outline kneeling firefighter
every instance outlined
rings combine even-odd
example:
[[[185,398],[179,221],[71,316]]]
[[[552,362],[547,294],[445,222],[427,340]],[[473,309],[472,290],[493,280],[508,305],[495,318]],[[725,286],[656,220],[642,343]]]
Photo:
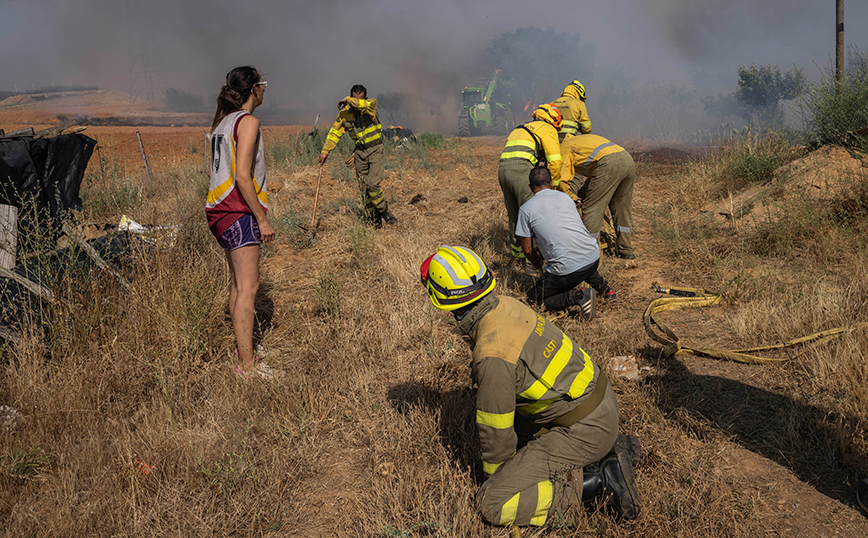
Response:
[[[477,504],[483,518],[491,524],[505,526],[542,525],[551,520],[575,526],[576,507],[583,501],[602,500],[627,520],[639,516],[641,502],[635,486],[631,459],[641,451],[636,436],[618,436],[618,400],[604,372],[556,326],[514,298],[492,294],[497,281],[475,251],[459,246],[442,246],[421,265],[421,278],[436,309],[452,312],[458,323],[455,331],[467,337],[472,350],[472,379],[476,386],[476,421],[481,444],[482,466],[486,478],[477,495]]]
[[[545,165],[549,167],[552,176],[553,186],[558,187],[561,170],[561,161],[560,146],[558,142],[558,132],[561,127],[561,112],[550,104],[539,105],[533,114],[533,120],[525,124],[517,126],[509,135],[499,161],[498,178],[502,191],[507,213],[512,256],[519,259],[525,259],[520,242],[515,235],[515,229],[519,208],[533,196],[528,186],[528,177],[531,170],[538,165]]]

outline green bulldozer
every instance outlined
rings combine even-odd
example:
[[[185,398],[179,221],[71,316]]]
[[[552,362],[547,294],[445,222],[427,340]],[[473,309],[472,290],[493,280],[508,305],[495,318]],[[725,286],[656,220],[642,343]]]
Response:
[[[465,87],[462,91],[462,108],[458,120],[458,135],[462,137],[491,134],[502,135],[507,135],[514,126],[514,117],[510,107],[506,104],[495,101],[494,95],[501,70],[495,70],[493,78],[483,87]]]

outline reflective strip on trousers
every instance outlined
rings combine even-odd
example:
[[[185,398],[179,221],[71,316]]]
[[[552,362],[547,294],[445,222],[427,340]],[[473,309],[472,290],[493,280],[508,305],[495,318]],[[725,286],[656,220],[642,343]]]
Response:
[[[553,498],[553,487],[552,482],[547,480],[537,484],[537,501],[534,513],[529,522],[530,525],[539,526],[543,525],[547,519],[549,511],[551,507]],[[515,523],[521,498],[521,493],[517,493],[503,505],[501,511],[500,526],[508,526]]]

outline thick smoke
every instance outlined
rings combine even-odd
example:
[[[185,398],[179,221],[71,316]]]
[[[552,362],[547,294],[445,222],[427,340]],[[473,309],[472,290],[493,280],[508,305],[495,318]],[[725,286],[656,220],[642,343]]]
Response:
[[[834,50],[834,2],[810,0],[648,0],[611,0],[604,2],[553,0],[532,5],[518,0],[467,2],[459,0],[328,0],[317,2],[266,0],[235,2],[155,0],[0,0],[0,90],[22,90],[54,84],[93,85],[128,92],[149,73],[154,86],[192,92],[211,102],[226,72],[235,65],[253,64],[262,70],[269,82],[265,106],[296,111],[311,120],[317,112],[335,113],[335,104],[354,83],[364,83],[373,95],[393,91],[409,94],[416,129],[454,131],[460,88],[490,74],[487,50],[494,36],[529,25],[580,34],[583,43],[594,45],[596,72],[621,72],[621,80],[639,87],[655,83],[695,86],[700,96],[734,90],[738,65],[775,63],[788,70],[794,64],[816,71],[814,64],[826,65]],[[868,49],[868,2],[848,0],[845,11],[847,42]],[[564,65],[564,80],[588,79],[590,96],[601,96],[604,77],[576,71],[572,65]]]

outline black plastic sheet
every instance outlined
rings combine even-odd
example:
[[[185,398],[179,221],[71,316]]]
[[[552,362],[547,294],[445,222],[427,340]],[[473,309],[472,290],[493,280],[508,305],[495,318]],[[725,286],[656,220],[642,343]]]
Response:
[[[85,170],[96,145],[96,140],[79,133],[44,139],[22,138],[0,141],[0,204],[11,205],[19,209],[28,204],[33,204],[37,214],[48,216],[54,223],[59,223],[66,211],[83,209],[79,193]]]

